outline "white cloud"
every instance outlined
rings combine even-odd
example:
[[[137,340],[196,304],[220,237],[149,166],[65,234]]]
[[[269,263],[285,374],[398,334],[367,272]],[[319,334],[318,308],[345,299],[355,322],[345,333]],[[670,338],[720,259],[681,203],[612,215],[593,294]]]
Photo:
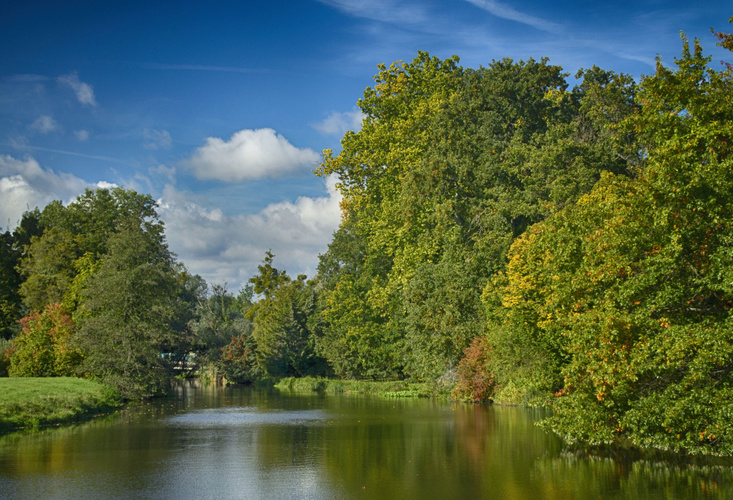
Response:
[[[42,115],[31,124],[30,128],[42,134],[46,134],[57,129],[58,125],[56,121],[50,116],[46,115]]]
[[[106,189],[110,190],[119,187],[116,183],[112,183],[105,181],[99,181],[93,186],[96,188],[102,189]]]
[[[324,134],[329,135],[343,136],[348,131],[356,131],[360,130],[363,119],[365,115],[358,109],[353,111],[340,113],[334,112],[321,122],[311,125],[317,130]]]
[[[172,144],[172,139],[170,134],[167,130],[145,129],[144,132],[144,148],[152,150],[165,149],[169,149]]]
[[[182,164],[199,179],[239,182],[244,180],[276,177],[293,172],[306,165],[315,165],[321,157],[314,151],[307,148],[303,149],[297,148],[288,142],[282,135],[276,134],[274,130],[267,128],[254,130],[242,130],[233,134],[229,141],[211,137],[206,139],[206,144],[197,149],[191,158]]]
[[[510,6],[494,0],[465,0],[477,7],[487,11],[497,17],[517,22],[528,25],[540,30],[552,33],[559,33],[563,28],[558,24],[518,11]]]
[[[20,160],[7,155],[0,155],[0,223],[8,228],[15,227],[25,211],[37,207],[42,208],[50,202],[57,199],[70,200],[82,193],[89,184],[83,180],[67,173],[57,174],[51,170],[42,168],[34,158],[30,157]]]
[[[74,131],[74,133],[77,138],[80,142],[84,142],[88,140],[90,136],[90,135],[89,131],[81,129],[83,130],[80,130]]]
[[[373,0],[369,1],[359,0],[318,0],[319,2],[337,9],[351,16],[369,19],[392,24],[419,23],[426,21],[429,17],[420,3],[413,3],[397,2],[393,0]]]
[[[200,202],[190,199],[191,195],[178,191],[171,185],[167,185],[159,202],[159,213],[165,222],[167,238],[171,249],[191,272],[200,275],[210,283],[226,283],[235,288],[242,286],[255,273],[267,250],[271,249],[276,256],[275,266],[286,271],[292,276],[303,273],[313,276],[318,260],[317,256],[325,250],[340,222],[340,194],[335,190],[336,178],[330,178],[326,180],[327,194],[321,198],[300,197],[294,202],[286,201],[269,205],[258,213],[229,216],[216,208],[206,208]]]
[[[73,72],[66,75],[59,76],[57,80],[59,84],[66,86],[72,89],[75,93],[79,102],[84,105],[95,106],[97,105],[94,93],[93,88],[90,84],[80,81],[77,72]]]

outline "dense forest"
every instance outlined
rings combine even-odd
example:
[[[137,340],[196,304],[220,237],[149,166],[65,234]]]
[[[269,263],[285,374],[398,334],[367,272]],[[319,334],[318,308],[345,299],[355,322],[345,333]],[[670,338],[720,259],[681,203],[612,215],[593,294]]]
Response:
[[[570,75],[547,60],[499,60],[477,69],[462,68],[457,57],[441,60],[421,51],[412,62],[383,65],[358,104],[364,116],[361,130],[344,135],[340,152],[325,151],[317,176],[337,175],[343,199],[341,223],[311,280],[275,268],[275,256],[269,251],[247,286],[234,295],[222,284],[210,285],[186,269],[169,251],[153,198],[120,188],[91,190],[66,206],[59,202],[26,213],[15,230],[3,233],[0,253],[0,372],[13,376],[88,376],[105,381],[130,399],[158,394],[175,374],[208,366],[235,382],[248,383],[260,378],[308,375],[371,380],[411,379],[453,388],[454,399],[548,406],[553,414],[541,424],[569,440],[595,444],[625,441],[637,446],[706,454],[733,455],[733,157],[733,69],[727,64],[717,71],[698,41],[683,40],[682,55],[669,66],[659,59],[655,74],[640,79],[595,67]],[[733,50],[733,36],[718,32],[718,45]]]

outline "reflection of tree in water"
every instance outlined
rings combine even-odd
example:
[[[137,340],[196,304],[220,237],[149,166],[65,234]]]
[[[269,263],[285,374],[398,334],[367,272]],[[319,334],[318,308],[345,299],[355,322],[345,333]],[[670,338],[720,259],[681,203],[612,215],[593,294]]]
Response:
[[[385,498],[456,498],[530,498],[534,487],[530,484],[532,465],[538,457],[545,456],[549,450],[562,449],[558,439],[537,429],[533,423],[541,416],[525,409],[492,407],[464,404],[450,404],[421,401],[397,401],[394,408],[364,408],[357,422],[335,422],[336,428],[329,428],[324,446],[325,467],[333,482],[342,485],[345,491],[355,491],[364,487],[368,496]],[[413,403],[418,410],[399,407]],[[423,409],[434,404],[437,408]]]
[[[539,484],[553,485],[553,490],[566,493],[570,498],[580,498],[581,493],[585,498],[624,499],[729,499],[733,486],[733,468],[730,460],[664,457],[660,454],[645,454],[629,451],[592,451],[579,449],[564,451],[560,454],[537,461],[533,475],[535,482]],[[549,496],[541,498],[554,498]]]

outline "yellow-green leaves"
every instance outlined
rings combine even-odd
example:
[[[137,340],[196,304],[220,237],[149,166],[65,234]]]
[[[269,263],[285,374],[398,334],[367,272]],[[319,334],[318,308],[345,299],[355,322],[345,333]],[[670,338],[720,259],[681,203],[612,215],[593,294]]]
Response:
[[[730,424],[733,359],[730,271],[733,261],[730,245],[733,222],[730,145],[733,140],[733,83],[729,74],[711,71],[697,41],[693,51],[686,42],[675,71],[659,65],[656,74],[641,82],[639,108],[618,128],[635,132],[643,154],[634,179],[605,174],[590,193],[532,228],[513,244],[505,277],[485,290],[487,306],[502,302],[504,322],[493,329],[520,346],[543,346],[541,352],[558,360],[562,382],[551,401],[555,412],[545,425],[566,438],[600,444],[623,436],[636,445],[696,453],[733,454],[733,428]]]

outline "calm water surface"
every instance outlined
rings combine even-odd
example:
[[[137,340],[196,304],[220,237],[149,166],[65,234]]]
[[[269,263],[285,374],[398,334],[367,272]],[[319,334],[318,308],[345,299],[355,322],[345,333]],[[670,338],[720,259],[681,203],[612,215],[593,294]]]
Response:
[[[566,448],[561,441],[533,425],[543,414],[523,409],[474,406],[419,399],[390,399],[287,394],[243,388],[187,388],[180,388],[176,398],[131,406],[113,416],[74,427],[0,436],[0,498],[16,499],[143,498],[197,499],[262,498],[535,499],[666,499],[733,498],[733,461],[670,462],[658,457],[618,454],[598,456]]]

